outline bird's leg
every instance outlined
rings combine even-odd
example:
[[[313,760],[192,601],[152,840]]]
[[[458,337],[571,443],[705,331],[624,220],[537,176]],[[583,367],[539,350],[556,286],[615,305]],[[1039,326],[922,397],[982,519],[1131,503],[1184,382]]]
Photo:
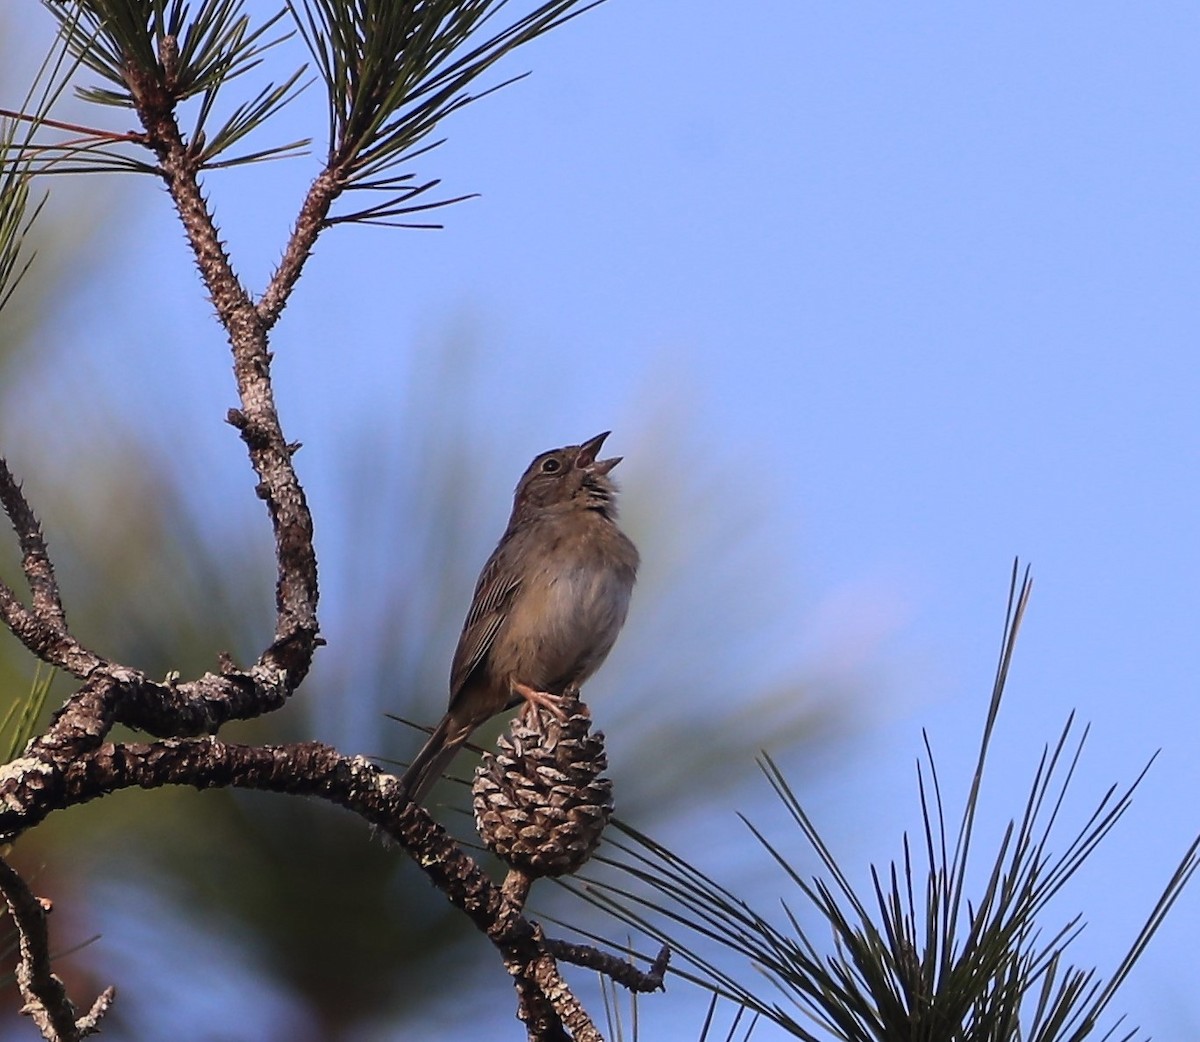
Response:
[[[563,707],[563,696],[537,690],[525,684],[515,681],[512,685],[512,690],[526,702],[521,710],[522,718],[528,722],[536,709],[545,709],[561,722],[567,720],[567,714]]]

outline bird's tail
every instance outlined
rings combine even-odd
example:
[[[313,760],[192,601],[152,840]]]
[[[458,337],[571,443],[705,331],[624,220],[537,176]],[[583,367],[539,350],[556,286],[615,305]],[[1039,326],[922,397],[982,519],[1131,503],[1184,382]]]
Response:
[[[463,726],[448,713],[440,722],[403,775],[400,782],[401,794],[405,802],[421,802],[446,769],[461,745],[469,737],[470,729]]]

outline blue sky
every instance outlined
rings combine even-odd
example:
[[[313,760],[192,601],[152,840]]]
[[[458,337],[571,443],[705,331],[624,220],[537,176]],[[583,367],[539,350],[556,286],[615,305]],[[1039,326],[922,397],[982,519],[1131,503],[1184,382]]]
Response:
[[[657,443],[714,497],[745,495],[764,551],[747,583],[782,588],[820,632],[818,655],[868,655],[879,689],[867,695],[859,733],[812,783],[815,806],[840,807],[832,830],[849,858],[884,860],[914,819],[911,765],[926,725],[949,773],[969,766],[995,661],[1012,556],[1032,562],[1036,587],[1005,709],[995,771],[996,813],[1020,810],[1007,800],[1072,709],[1094,726],[1078,787],[1081,797],[1133,776],[1155,748],[1164,750],[1108,854],[1073,893],[1090,923],[1077,956],[1110,968],[1200,823],[1194,652],[1200,583],[1198,230],[1200,14],[1192,4],[731,4],[611,1],[525,51],[504,70],[534,75],[452,118],[445,146],[418,161],[419,175],[441,177],[447,195],[478,191],[482,197],[442,212],[439,233],[339,229],[324,237],[274,341],[285,425],[308,445],[318,507],[339,421],[349,411],[387,412],[449,337],[462,336],[484,353],[485,387],[471,392],[471,429],[494,432],[499,500],[534,452],[611,427],[632,474]],[[169,323],[186,343],[167,364],[196,390],[179,414],[218,417],[229,399],[228,375],[211,362],[215,336],[161,192],[143,182],[121,196],[135,207],[112,278],[62,320],[69,329],[99,305],[143,361],[162,344],[138,328]],[[240,272],[261,289],[313,166],[300,161],[209,179]],[[1158,1038],[1181,1037],[1199,1024],[1192,954],[1200,891],[1186,894],[1118,1005]],[[244,481],[236,441],[213,423],[211,440],[184,447],[235,489]],[[315,90],[289,113],[289,127],[323,127]],[[151,385],[121,392],[136,410],[162,408]],[[713,501],[702,497],[693,509],[654,523],[686,530]],[[144,279],[139,299],[112,287]]]

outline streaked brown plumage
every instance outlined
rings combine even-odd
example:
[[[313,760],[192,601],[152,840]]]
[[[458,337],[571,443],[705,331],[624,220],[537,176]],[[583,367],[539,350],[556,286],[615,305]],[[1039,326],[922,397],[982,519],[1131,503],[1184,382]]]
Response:
[[[554,709],[557,695],[589,678],[607,657],[624,622],[638,564],[637,550],[616,524],[616,487],[608,476],[621,457],[598,461],[596,457],[609,431],[582,443],[542,453],[531,463],[515,490],[513,510],[506,531],[481,572],[451,667],[449,709],[402,778],[402,789],[409,800],[420,801],[473,731],[491,717],[522,702]]]

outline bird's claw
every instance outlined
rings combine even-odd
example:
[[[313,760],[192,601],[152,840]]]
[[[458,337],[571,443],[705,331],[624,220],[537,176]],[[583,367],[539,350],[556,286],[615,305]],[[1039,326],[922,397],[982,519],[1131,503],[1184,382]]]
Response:
[[[560,722],[565,722],[568,716],[563,704],[566,700],[563,696],[537,690],[525,684],[517,683],[513,685],[513,691],[525,701],[521,711],[522,718],[529,723],[537,709],[544,709],[556,718]]]

